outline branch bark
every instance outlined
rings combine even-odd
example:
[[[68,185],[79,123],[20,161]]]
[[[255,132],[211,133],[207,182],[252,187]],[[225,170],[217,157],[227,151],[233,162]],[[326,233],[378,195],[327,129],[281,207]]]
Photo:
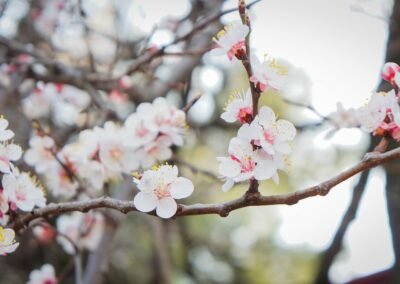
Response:
[[[352,167],[317,185],[301,190],[286,194],[268,196],[264,196],[257,192],[247,192],[239,198],[227,202],[216,204],[202,204],[184,205],[180,204],[175,217],[197,215],[216,214],[222,217],[228,216],[230,212],[242,208],[252,206],[263,206],[284,204],[289,205],[295,204],[301,200],[315,196],[325,196],[335,186],[359,173],[384,163],[390,161],[400,158],[400,147],[385,153],[379,153],[373,152],[367,153],[361,161]],[[85,201],[77,201],[54,204],[50,204],[46,206],[21,215],[16,218],[12,226],[14,230],[19,230],[25,227],[32,221],[38,218],[47,218],[69,212],[76,211],[86,212],[93,209],[102,208],[110,208],[125,213],[133,211],[137,211],[132,201],[127,201],[106,197],[97,198]],[[154,215],[154,211],[148,214]]]

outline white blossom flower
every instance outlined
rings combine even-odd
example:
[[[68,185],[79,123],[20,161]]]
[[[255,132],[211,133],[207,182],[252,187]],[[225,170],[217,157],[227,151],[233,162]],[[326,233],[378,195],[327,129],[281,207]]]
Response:
[[[249,88],[245,94],[238,94],[230,98],[230,102],[227,104],[225,112],[221,114],[221,118],[227,122],[232,123],[236,121],[243,123],[250,122],[252,118],[253,112],[252,96]]]
[[[189,179],[182,177],[178,177],[178,168],[175,166],[164,165],[155,170],[146,170],[140,180],[134,179],[140,192],[134,197],[134,204],[139,211],[145,212],[149,212],[155,209],[158,216],[164,218],[170,218],[177,212],[177,202],[173,199],[178,199],[185,198],[191,195],[193,191],[193,184]]]
[[[276,89],[274,90],[279,90],[283,88],[287,80],[288,70],[286,67],[281,64],[275,59],[266,60],[261,63],[256,56],[251,56],[253,76],[249,80],[254,83],[255,87],[259,89],[262,92],[269,88]]]
[[[57,277],[56,279],[55,271],[54,267],[50,264],[44,264],[40,269],[34,270],[30,273],[29,278],[29,282],[28,280],[27,284],[57,284],[58,282]]]
[[[358,120],[356,110],[352,108],[346,109],[345,110],[343,106],[339,101],[337,104],[337,111],[332,113],[328,116],[330,122],[338,129],[343,128],[348,128],[357,127],[361,124]]]
[[[36,119],[49,116],[51,109],[52,101],[54,97],[54,93],[44,91],[44,85],[40,85],[33,90],[31,94],[22,100],[22,108],[25,115],[30,119]]]
[[[35,206],[42,207],[46,205],[46,199],[44,195],[43,189],[38,185],[38,182],[35,177],[31,177],[28,173],[23,172],[21,173],[11,174],[7,174],[3,176],[2,181],[2,185],[8,197],[11,204],[11,207],[14,211],[17,208],[24,211],[32,211]]]
[[[131,146],[128,142],[125,133],[122,128],[118,126],[111,122],[107,122],[104,126],[104,129],[99,128],[95,129],[99,136],[99,157],[102,164],[107,168],[112,171],[127,173],[129,173],[137,169],[139,165],[139,162],[137,157],[136,148]]]
[[[16,161],[20,159],[22,155],[22,151],[21,147],[15,144],[1,143],[0,144],[0,172],[5,173],[9,173],[13,170],[13,166],[11,162]]]
[[[97,248],[103,235],[105,223],[103,215],[97,212],[91,212],[84,214],[80,212],[71,213],[73,214],[60,216],[57,220],[57,230],[62,234],[57,237],[57,240],[66,252],[73,255],[75,252],[74,246],[71,244],[71,240],[79,249],[86,249],[92,251]],[[62,236],[62,235],[67,235],[68,239]]]
[[[263,150],[267,152],[268,154],[273,155],[277,153],[286,154],[290,153],[290,143],[294,138],[296,134],[296,130],[293,124],[286,120],[281,119],[277,121],[274,113],[272,109],[268,107],[264,106],[260,110],[258,115],[253,121],[250,126],[246,125],[242,125],[242,131],[246,132],[242,134],[244,138],[245,137],[250,137],[255,140],[255,145],[261,146]]]
[[[16,243],[14,239],[15,239],[15,234],[14,230],[6,228],[6,229],[0,226],[0,255],[6,255],[15,251],[19,245],[19,243]]]
[[[0,118],[0,141],[5,141],[9,140],[14,137],[14,132],[7,128],[9,124],[7,120],[1,117]]]
[[[55,145],[54,141],[51,137],[47,136],[34,136],[30,138],[29,143],[30,148],[25,152],[24,157],[25,162],[30,166],[34,166],[37,173],[44,173],[53,167],[57,162],[52,153],[52,149]]]
[[[45,179],[47,187],[54,197],[62,197],[69,198],[75,195],[79,187],[79,183],[71,178],[70,176],[62,166],[56,164],[56,166],[47,172],[46,171]]]
[[[373,94],[368,104],[362,107],[357,110],[357,117],[361,125],[362,129],[368,132],[372,132],[375,134],[383,134],[380,132],[391,131],[397,131],[400,125],[400,108],[398,104],[398,100],[394,91],[394,90],[387,93],[383,92]]]
[[[158,135],[158,130],[155,126],[151,125],[149,127],[149,122],[153,121],[152,113],[153,109],[149,109],[151,113],[147,114],[151,116],[150,120],[144,120],[140,114],[140,111],[143,111],[143,108],[146,108],[146,104],[141,104],[138,108],[136,113],[131,114],[125,121],[125,126],[127,133],[130,137],[130,142],[134,145],[142,146],[155,140]]]
[[[181,110],[177,109],[173,106],[169,104],[165,98],[159,97],[154,100],[152,104],[154,114],[153,115],[153,121],[155,125],[158,129],[160,133],[170,137],[173,144],[178,146],[182,146],[183,142],[183,138],[184,130],[186,126],[186,114]]]
[[[281,160],[276,159],[272,156],[260,149],[256,150],[253,149],[253,145],[249,141],[236,137],[230,140],[228,151],[230,157],[219,157],[216,159],[220,162],[219,169],[221,175],[227,179],[222,189],[226,192],[232,187],[234,183],[252,179],[263,180],[271,178],[276,175],[277,169],[281,167]]]
[[[217,36],[213,39],[216,44],[216,48],[210,51],[214,55],[221,55],[226,54],[231,61],[235,56],[239,59],[244,59],[246,56],[246,52],[245,39],[249,32],[249,26],[239,23],[234,23],[233,25],[227,26],[217,34]]]
[[[154,141],[150,143],[138,150],[138,157],[140,161],[141,167],[145,169],[150,167],[154,165],[158,161],[164,161],[170,159],[172,156],[172,152],[171,148],[172,142],[171,138],[163,135],[160,136]]]

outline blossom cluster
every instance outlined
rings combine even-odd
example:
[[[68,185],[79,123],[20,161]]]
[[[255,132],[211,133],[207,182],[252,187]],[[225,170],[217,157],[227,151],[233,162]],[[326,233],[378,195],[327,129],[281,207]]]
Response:
[[[230,98],[225,111],[220,117],[227,122],[232,123],[237,121],[242,124],[236,137],[231,139],[228,150],[229,156],[217,158],[220,163],[219,170],[221,174],[226,181],[222,187],[223,191],[228,191],[235,183],[254,179],[259,180],[273,179],[277,184],[279,181],[278,170],[284,170],[286,157],[290,152],[290,145],[296,134],[296,129],[292,123],[284,119],[277,120],[274,111],[270,108],[263,105],[256,116],[253,109],[254,98],[250,88],[244,93],[240,93]],[[217,55],[226,54],[231,61],[235,57],[240,60],[250,60],[252,74],[249,79],[250,84],[254,84],[253,89],[259,94],[269,89],[280,90],[286,82],[287,69],[275,59],[261,61],[253,54],[249,59],[245,42],[249,32],[248,25],[235,23],[220,32],[215,39],[216,47],[211,52]]]
[[[30,94],[22,100],[22,108],[26,116],[31,119],[37,119],[52,116],[56,125],[60,126],[69,125],[74,125],[79,123],[80,113],[89,106],[90,100],[90,96],[85,92],[73,86],[69,85],[54,83],[45,83],[39,82]]]
[[[339,102],[337,111],[333,113],[329,116],[330,121],[338,128],[360,127],[365,131],[372,133],[374,135],[389,137],[394,139],[400,142],[400,113],[398,87],[400,83],[400,66],[395,63],[389,62],[384,65],[382,72],[382,78],[390,83],[394,89],[388,92],[381,92],[373,93],[367,104],[356,109],[351,108],[346,110]]]
[[[186,125],[186,117],[184,112],[172,106],[163,98],[158,98],[152,103],[143,103],[139,105],[136,111],[128,117],[122,126],[110,121],[106,122],[103,127],[96,127],[82,131],[76,141],[65,145],[62,149],[57,149],[54,141],[51,137],[44,135],[36,135],[30,138],[30,146],[24,157],[27,164],[35,167],[35,171],[44,175],[49,189],[53,195],[69,198],[76,194],[79,186],[77,178],[81,179],[88,191],[93,194],[99,193],[106,182],[120,179],[123,174],[128,174],[139,169],[147,169],[159,161],[163,161],[172,158],[172,145],[181,146],[183,143],[183,136]]]
[[[27,284],[57,284],[58,282],[57,277],[56,279],[55,271],[54,267],[50,264],[44,264],[40,269],[34,270],[30,273],[29,278],[29,282],[28,280]]]
[[[13,143],[11,139],[14,137],[14,133],[8,128],[8,121],[4,118],[0,118],[0,173],[1,177],[0,200],[0,224],[4,226],[8,223],[11,215],[19,210],[27,212],[33,210],[34,207],[42,207],[46,205],[46,200],[43,189],[36,178],[27,172],[21,172],[14,164],[14,162],[18,161],[22,155],[22,151],[21,147]],[[9,238],[5,238],[5,240],[9,240]]]

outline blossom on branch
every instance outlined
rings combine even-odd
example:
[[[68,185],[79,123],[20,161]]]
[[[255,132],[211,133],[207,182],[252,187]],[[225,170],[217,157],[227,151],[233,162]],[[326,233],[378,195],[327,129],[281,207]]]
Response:
[[[260,92],[264,92],[267,88],[271,88],[275,90],[279,90],[283,88],[286,83],[287,79],[288,71],[286,67],[282,65],[274,58],[261,62],[255,55],[251,56],[251,61],[253,74],[250,79],[250,80],[254,85]]]
[[[15,234],[14,230],[8,228],[4,229],[4,228],[0,226],[0,255],[5,255],[11,253],[15,251],[19,245],[19,243],[16,243],[14,239],[15,239]]]
[[[2,179],[2,185],[11,205],[10,208],[15,211],[17,208],[23,211],[31,211],[35,206],[42,207],[46,205],[46,199],[43,190],[37,181],[36,177],[31,176],[27,173],[24,172],[20,173],[16,173],[4,175]]]
[[[249,32],[249,26],[239,23],[235,23],[231,25],[223,28],[217,35],[213,40],[216,44],[216,47],[210,52],[214,55],[222,55],[226,54],[231,61],[235,57],[241,60],[246,58],[247,56],[245,41],[245,39]]]
[[[235,95],[230,97],[224,113],[221,114],[221,118],[227,122],[232,123],[238,121],[241,123],[247,123],[251,121],[253,116],[252,95],[249,88],[245,93],[239,93]]]
[[[357,110],[358,119],[361,124],[362,129],[368,132],[372,132],[374,136],[375,135],[383,136],[389,135],[393,138],[399,141],[400,139],[400,109],[397,97],[394,90],[387,93],[383,92],[373,94],[368,104],[362,107]]]
[[[336,112],[331,113],[328,117],[331,123],[338,129],[343,128],[348,128],[357,127],[361,124],[360,123],[358,119],[357,110],[353,109],[354,108],[345,109],[342,104],[339,101],[337,104],[337,108]]]
[[[55,274],[55,270],[53,266],[50,264],[44,264],[40,269],[34,270],[30,273],[29,278],[29,282],[28,280],[27,284],[57,284],[58,282]]]
[[[34,136],[30,138],[29,143],[30,148],[25,152],[24,157],[25,162],[29,165],[35,167],[35,171],[38,173],[44,173],[53,167],[54,167],[57,162],[54,157],[52,150],[55,146],[55,142],[51,137],[47,136]]]
[[[173,199],[180,199],[188,197],[192,194],[194,187],[192,183],[189,179],[182,177],[178,177],[178,170],[177,166],[164,165],[152,170],[148,170],[144,172],[140,179],[134,178],[134,180],[140,192],[135,195],[134,202],[135,207],[140,211],[145,212],[149,212],[155,209],[158,216],[164,218],[170,218],[177,212],[177,202]]]

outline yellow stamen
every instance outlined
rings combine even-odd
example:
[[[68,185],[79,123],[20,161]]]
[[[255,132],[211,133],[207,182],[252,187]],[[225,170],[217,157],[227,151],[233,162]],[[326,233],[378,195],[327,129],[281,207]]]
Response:
[[[4,232],[6,231],[3,229],[4,228],[0,226],[0,243],[4,243],[6,239],[5,236]]]

